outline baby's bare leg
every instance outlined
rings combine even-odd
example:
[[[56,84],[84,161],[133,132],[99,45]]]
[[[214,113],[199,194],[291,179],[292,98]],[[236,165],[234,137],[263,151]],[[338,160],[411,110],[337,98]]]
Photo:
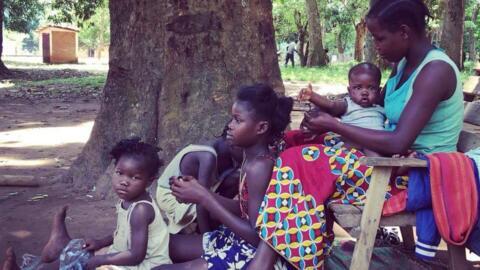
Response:
[[[58,259],[64,247],[70,242],[71,238],[68,233],[65,224],[66,212],[68,208],[67,206],[63,206],[55,215],[53,219],[52,229],[51,232],[50,237],[41,254],[42,262],[46,263],[50,263]]]

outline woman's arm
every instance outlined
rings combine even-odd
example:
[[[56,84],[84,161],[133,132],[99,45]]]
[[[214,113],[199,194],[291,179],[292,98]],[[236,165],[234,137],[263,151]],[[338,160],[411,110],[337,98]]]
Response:
[[[95,269],[90,267],[96,267],[104,265],[108,265],[131,266],[138,265],[145,259],[148,242],[148,227],[150,223],[152,223],[155,217],[155,213],[153,207],[147,204],[141,203],[136,206],[132,211],[130,221],[131,231],[131,235],[125,237],[130,237],[131,247],[129,250],[121,252],[94,256],[89,261],[87,265],[87,269]]]
[[[313,131],[326,128],[343,136],[348,140],[385,155],[400,154],[405,153],[411,146],[420,132],[425,126],[431,117],[439,103],[443,100],[447,99],[454,93],[456,84],[456,77],[452,68],[446,63],[442,61],[432,61],[423,68],[417,77],[413,86],[413,93],[404,110],[395,131],[390,132],[386,131],[377,131],[353,126],[341,123],[327,114],[321,114],[315,118],[306,115],[305,127]]]

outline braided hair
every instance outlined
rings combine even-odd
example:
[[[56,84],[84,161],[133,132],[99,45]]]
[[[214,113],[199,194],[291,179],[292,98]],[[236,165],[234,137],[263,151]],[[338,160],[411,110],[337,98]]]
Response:
[[[427,20],[432,17],[428,8],[423,2],[422,0],[378,0],[370,9],[366,16],[367,19],[378,19],[380,23],[387,26],[388,31],[393,32],[397,30],[403,24],[407,25],[418,33],[423,33],[425,32]]]
[[[293,106],[293,99],[289,97],[279,97],[271,87],[265,84],[253,84],[255,85],[245,86],[240,89],[237,94],[237,100],[246,102],[254,112],[255,116],[258,120],[266,120],[269,124],[269,129],[268,134],[270,137],[270,144],[273,144],[280,139],[281,139],[284,131],[287,127],[291,120],[290,116]]]
[[[148,143],[143,143],[139,137],[132,137],[134,138],[124,139],[117,143],[110,152],[110,154],[113,158],[116,166],[121,157],[126,156],[138,159],[141,159],[149,176],[153,177],[157,176],[159,168],[163,165],[163,161],[158,157],[158,151],[161,149]]]

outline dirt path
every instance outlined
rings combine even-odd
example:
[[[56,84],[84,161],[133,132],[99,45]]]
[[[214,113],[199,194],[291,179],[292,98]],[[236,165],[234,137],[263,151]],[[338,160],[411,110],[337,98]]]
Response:
[[[9,80],[1,80],[0,85],[0,178],[27,179],[34,178],[40,182],[40,187],[0,187],[0,259],[7,246],[12,246],[19,255],[26,253],[38,254],[48,238],[52,215],[61,205],[70,204],[67,220],[67,226],[73,237],[87,236],[92,237],[100,237],[112,232],[115,225],[114,205],[110,202],[96,200],[88,194],[80,194],[69,191],[64,183],[56,183],[53,179],[67,170],[75,158],[80,152],[89,135],[96,114],[99,108],[98,98],[100,94],[100,88],[76,79],[81,78],[85,79],[105,76],[105,70],[77,70],[69,66],[40,66],[20,65],[15,67],[16,78]],[[73,82],[68,81],[73,78]]]

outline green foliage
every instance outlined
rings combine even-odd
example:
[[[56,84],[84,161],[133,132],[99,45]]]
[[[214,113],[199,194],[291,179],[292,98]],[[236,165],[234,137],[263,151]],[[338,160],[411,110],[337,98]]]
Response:
[[[60,23],[64,22],[69,23],[75,23],[80,26],[87,20],[95,14],[96,8],[100,6],[105,2],[102,0],[52,0],[51,6],[52,10],[52,14],[50,14],[49,19],[55,23]]]
[[[39,20],[43,13],[43,7],[38,0],[4,0],[4,25],[6,29],[19,32],[26,33],[30,32],[38,27]]]
[[[71,85],[85,87],[95,87],[99,88],[104,86],[106,79],[106,75],[94,75],[90,76],[82,77],[60,78],[52,79],[37,81],[30,81],[19,84],[23,86],[56,85]]]
[[[34,37],[32,33],[30,32],[27,37],[24,38],[22,42],[22,49],[31,53],[37,50],[39,46],[38,42],[38,38]]]
[[[348,84],[348,70],[358,62],[353,61],[348,62],[331,64],[327,66],[323,67],[310,68],[296,67],[295,68],[289,67],[281,67],[282,79],[286,81],[302,81],[309,82],[307,81],[316,82],[329,83]],[[390,73],[390,70],[384,70],[382,76],[382,82],[386,81]]]
[[[358,62],[351,61],[350,62],[338,63],[328,65],[328,66],[316,68],[293,67],[285,67],[281,64],[281,73],[283,81],[292,81],[317,82],[337,84],[348,84],[348,70]],[[465,64],[465,69],[461,73],[461,79],[464,83],[472,73],[473,74],[474,63],[466,61]],[[385,84],[390,75],[391,69],[387,69],[382,72],[382,85]]]
[[[109,11],[107,5],[103,4],[97,8],[95,14],[91,18],[84,22],[80,30],[79,35],[79,40],[80,46],[93,49],[102,48],[109,44],[110,36],[110,20]]]
[[[295,11],[300,15],[301,22],[304,26],[307,20],[305,8],[305,0],[274,0],[273,5],[272,14],[275,27],[275,31],[277,42],[286,42],[293,39],[297,38],[296,34],[297,32],[297,27],[295,23]]]

